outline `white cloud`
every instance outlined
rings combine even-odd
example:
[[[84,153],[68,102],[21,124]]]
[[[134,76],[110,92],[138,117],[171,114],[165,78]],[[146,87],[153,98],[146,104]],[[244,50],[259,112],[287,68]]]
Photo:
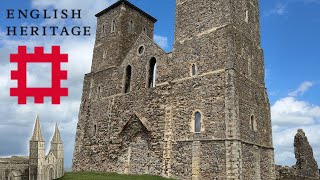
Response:
[[[306,91],[307,91],[314,85],[313,83],[309,81],[305,81],[294,91],[289,93],[287,97],[280,99],[274,103],[274,104],[271,108],[272,118],[274,126],[275,125],[284,125],[288,126],[301,125],[308,125],[313,124],[317,122],[317,120],[320,120],[320,106],[314,105],[304,101],[301,101],[297,100],[297,96],[303,95]]]
[[[168,48],[169,44],[168,46],[168,38],[163,36],[158,35],[154,35],[154,40],[160,47],[164,49]]]
[[[314,85],[314,83],[309,81],[306,81],[302,83],[297,90],[294,91],[289,93],[289,96],[297,96],[305,94],[303,93],[305,92]]]
[[[277,165],[287,166],[291,166],[294,165],[296,160],[295,161],[295,156],[293,152],[294,150],[293,151],[294,146],[293,148],[293,142],[290,148],[291,149],[279,149],[279,145],[275,150],[275,154],[276,162]]]
[[[271,111],[273,123],[275,125],[284,125],[288,126],[301,125],[308,125],[313,124],[317,122],[317,120],[320,120],[320,106],[314,105],[307,102],[301,101],[298,100],[293,97],[286,97],[276,101],[273,106],[272,104]]]

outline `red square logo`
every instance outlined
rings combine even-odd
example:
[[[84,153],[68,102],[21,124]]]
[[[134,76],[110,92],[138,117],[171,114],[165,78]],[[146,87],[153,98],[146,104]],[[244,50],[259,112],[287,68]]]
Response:
[[[68,54],[60,54],[60,46],[52,46],[52,53],[48,54],[44,53],[44,47],[35,47],[33,54],[27,52],[27,46],[18,46],[18,54],[10,54],[10,63],[17,63],[17,70],[11,71],[11,80],[17,80],[17,88],[10,88],[10,96],[14,96],[18,97],[18,104],[27,104],[27,97],[34,97],[34,102],[37,104],[44,104],[44,97],[52,97],[52,104],[60,104],[60,98],[63,96],[68,96],[68,88],[61,88],[61,80],[67,80],[67,71],[61,69],[61,63],[68,63]],[[53,85],[49,88],[37,87],[39,88],[33,87],[31,88],[27,87],[27,63],[51,63],[52,70],[51,73],[51,85]]]

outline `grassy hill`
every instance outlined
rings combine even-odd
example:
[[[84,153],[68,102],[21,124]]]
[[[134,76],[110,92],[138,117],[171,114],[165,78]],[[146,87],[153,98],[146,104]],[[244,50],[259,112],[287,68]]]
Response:
[[[122,175],[114,173],[104,173],[86,172],[75,172],[77,173],[71,172],[66,172],[64,177],[63,177],[57,180],[170,180],[162,177],[145,175]]]

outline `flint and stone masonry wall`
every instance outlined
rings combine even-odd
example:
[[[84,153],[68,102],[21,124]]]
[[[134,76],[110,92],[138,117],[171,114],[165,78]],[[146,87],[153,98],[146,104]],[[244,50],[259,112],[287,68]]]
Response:
[[[260,47],[260,34],[258,0],[206,0],[200,1],[176,0],[176,11],[175,42],[172,54],[165,52],[153,42],[153,22],[128,2],[122,1],[99,17],[96,43],[93,58],[92,71],[84,77],[82,101],[79,116],[73,164],[73,171],[105,171],[132,174],[151,174],[186,180],[224,180],[231,179],[254,180],[270,180],[275,179],[271,130],[270,107],[264,84],[264,68],[263,53]],[[156,87],[148,88],[148,76],[151,58],[156,58]],[[116,32],[104,34],[102,22],[112,22],[113,18],[117,20]],[[124,88],[127,75],[125,69],[131,65],[130,91],[125,93]],[[195,112],[201,113],[201,132],[195,133]],[[128,35],[128,22],[132,19],[135,25],[134,35]],[[142,32],[143,27],[150,29],[147,33]],[[105,49],[109,56],[103,60]],[[196,73],[192,74],[193,65]],[[110,28],[110,23],[105,25]]]

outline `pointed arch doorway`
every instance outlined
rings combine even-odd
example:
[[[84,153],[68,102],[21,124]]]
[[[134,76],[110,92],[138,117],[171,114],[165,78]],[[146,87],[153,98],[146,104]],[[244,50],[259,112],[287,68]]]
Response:
[[[49,180],[54,180],[54,170],[55,169],[51,168],[49,170]]]

